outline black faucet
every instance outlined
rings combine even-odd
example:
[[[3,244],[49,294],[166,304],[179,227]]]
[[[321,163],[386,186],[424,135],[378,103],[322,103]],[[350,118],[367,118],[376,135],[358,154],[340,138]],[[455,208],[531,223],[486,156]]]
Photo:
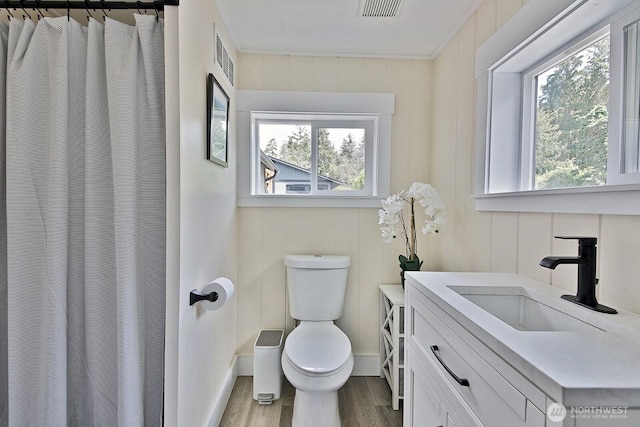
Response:
[[[562,257],[552,256],[546,257],[540,261],[539,265],[547,268],[554,269],[560,264],[578,264],[577,295],[562,295],[563,299],[570,301],[595,311],[611,314],[618,313],[615,309],[599,304],[596,298],[595,291],[598,280],[596,277],[596,256],[597,238],[593,237],[581,237],[555,236],[555,238],[564,239],[574,239],[579,241],[579,246],[578,257]]]

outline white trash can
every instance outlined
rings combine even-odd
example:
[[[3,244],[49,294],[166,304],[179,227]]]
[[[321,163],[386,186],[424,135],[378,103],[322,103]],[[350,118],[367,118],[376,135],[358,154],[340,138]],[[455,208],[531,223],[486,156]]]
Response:
[[[283,373],[281,363],[281,357],[284,339],[284,330],[262,330],[255,341],[254,350],[253,399],[258,401],[259,404],[269,404],[280,398],[283,379]]]

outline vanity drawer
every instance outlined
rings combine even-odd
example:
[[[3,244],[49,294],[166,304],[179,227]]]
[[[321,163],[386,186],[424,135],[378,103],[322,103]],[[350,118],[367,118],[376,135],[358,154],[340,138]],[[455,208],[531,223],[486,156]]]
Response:
[[[417,381],[422,383],[424,389],[431,389],[439,402],[439,414],[443,423],[430,424],[422,422],[421,418],[413,416],[411,426],[428,427],[445,426],[466,427],[483,427],[483,424],[457,391],[453,389],[449,383],[438,369],[431,365],[430,361],[425,359],[422,352],[416,349],[415,340],[408,347],[409,357],[412,361],[409,369],[409,381]],[[423,401],[417,399],[422,398],[413,394],[405,407],[414,412],[413,408],[422,406],[421,411],[434,411]],[[410,392],[415,392],[415,383],[409,383]]]
[[[456,334],[449,328],[431,311],[418,300],[414,298],[410,316],[412,336],[410,341],[428,362],[428,368],[438,370],[441,377],[445,378],[449,386],[459,394],[484,425],[490,426],[505,425],[512,426],[525,425],[527,398],[521,393]],[[468,386],[460,384],[452,375],[468,381]]]

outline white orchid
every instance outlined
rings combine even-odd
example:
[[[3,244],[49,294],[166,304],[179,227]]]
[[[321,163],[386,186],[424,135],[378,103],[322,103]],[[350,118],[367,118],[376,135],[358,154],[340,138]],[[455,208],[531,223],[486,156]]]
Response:
[[[421,230],[423,234],[431,237],[436,235],[446,223],[446,216],[445,205],[437,192],[431,185],[418,182],[414,182],[406,192],[402,191],[389,197],[382,201],[382,208],[378,212],[382,238],[385,243],[391,242],[398,234],[402,235],[406,249],[406,257],[401,256],[401,266],[403,270],[408,269],[403,266],[403,260],[414,261],[419,267],[421,263],[417,256],[417,245],[414,204],[416,201],[423,208],[426,217],[424,225]],[[404,207],[409,207],[410,214],[409,231],[406,226],[404,212]]]
[[[407,195],[414,198],[425,210],[426,219],[425,220],[425,225],[422,229],[422,233],[431,237],[435,236],[446,222],[446,217],[445,206],[438,193],[431,185],[414,182],[407,193]]]
[[[378,210],[379,216],[379,223],[381,226],[381,230],[383,241],[387,243],[391,242],[396,236],[400,227],[404,228],[402,212],[405,202],[400,192],[399,194],[395,194],[382,201],[382,209]]]

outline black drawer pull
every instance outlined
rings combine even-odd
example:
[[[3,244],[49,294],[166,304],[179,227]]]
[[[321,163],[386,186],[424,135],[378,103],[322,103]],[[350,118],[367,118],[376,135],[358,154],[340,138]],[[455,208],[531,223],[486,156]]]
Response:
[[[463,378],[458,377],[444,362],[439,355],[438,350],[439,350],[437,345],[431,345],[430,348],[434,355],[440,363],[451,376],[457,381],[459,385],[468,387],[470,385],[468,380]]]

